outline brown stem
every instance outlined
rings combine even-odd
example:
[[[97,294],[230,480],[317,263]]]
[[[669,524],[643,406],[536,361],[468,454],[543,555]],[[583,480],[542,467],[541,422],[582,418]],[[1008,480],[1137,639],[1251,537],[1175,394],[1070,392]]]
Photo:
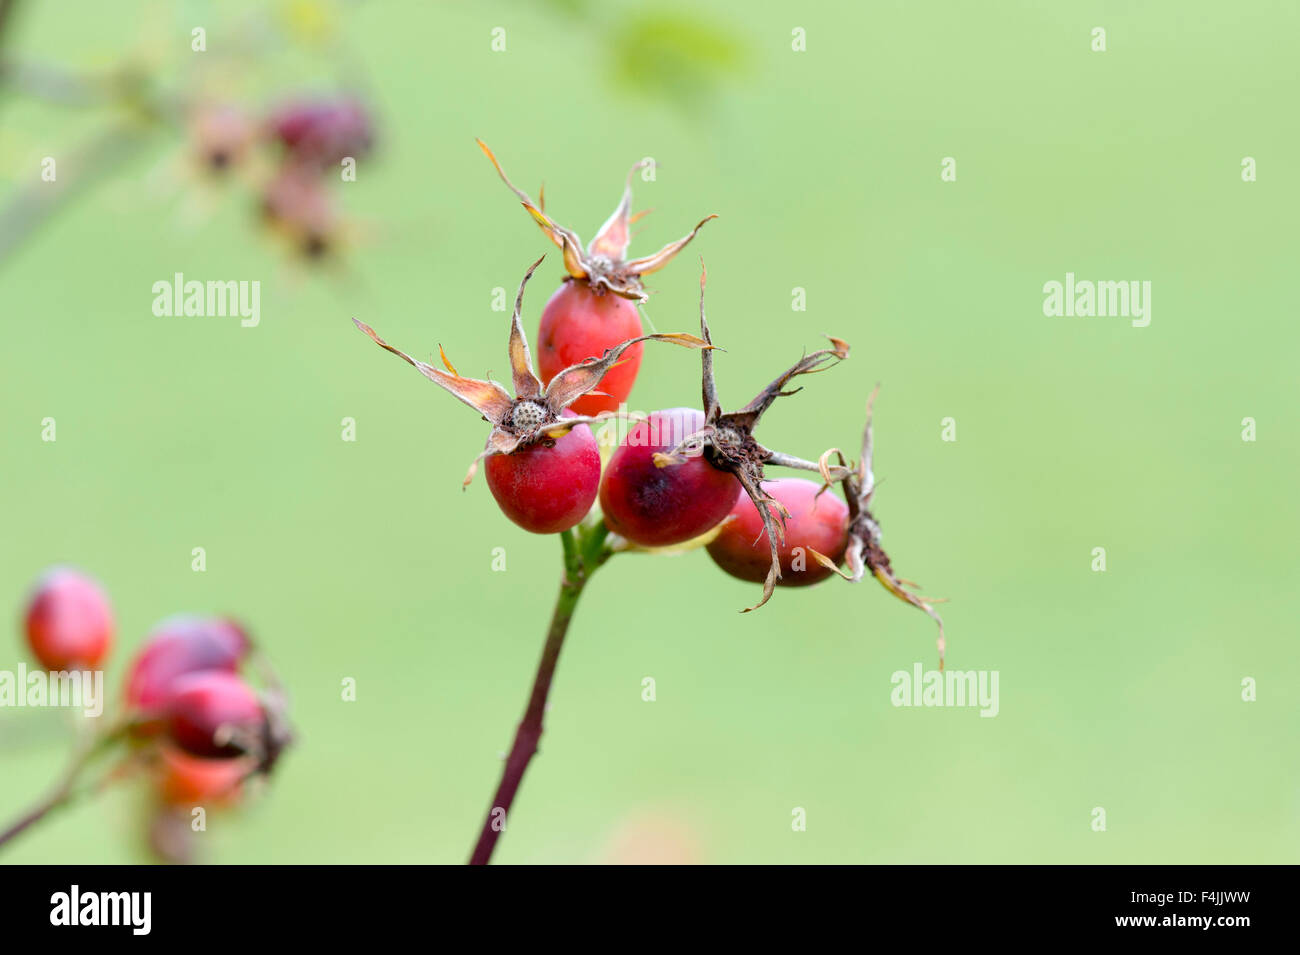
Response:
[[[45,818],[51,812],[68,804],[79,795],[75,787],[82,774],[96,759],[124,737],[131,725],[126,722],[119,722],[111,727],[77,754],[68,768],[59,784],[39,803],[0,833],[0,847]]]
[[[0,210],[0,265],[26,239],[79,192],[105,179],[148,141],[147,128],[132,121],[106,129],[66,160],[55,183],[39,182],[17,191]]]
[[[612,554],[604,544],[608,529],[601,523],[575,541],[572,530],[561,533],[564,550],[564,572],[541,658],[524,715],[519,725],[497,789],[470,859],[469,865],[487,865],[506,823],[515,797],[531,759],[538,751],[549,693],[561,650],[579,598],[590,576]]]
[[[72,786],[72,779],[67,779],[41,802],[30,811],[16,821],[0,834],[0,847],[41,820],[51,811],[65,804],[70,799]]]

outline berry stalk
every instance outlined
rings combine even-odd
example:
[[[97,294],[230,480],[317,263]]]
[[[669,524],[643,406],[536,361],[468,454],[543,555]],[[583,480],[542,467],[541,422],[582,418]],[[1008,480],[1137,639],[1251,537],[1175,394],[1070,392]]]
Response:
[[[497,789],[470,859],[469,865],[487,865],[503,829],[526,769],[538,749],[548,697],[561,650],[579,599],[590,577],[613,553],[606,545],[608,530],[602,520],[590,527],[565,530],[559,534],[563,547],[563,574],[542,654],[524,715],[519,725]]]
[[[76,784],[91,765],[123,739],[130,728],[130,723],[120,722],[93,740],[76,755],[58,785],[43,799],[30,810],[0,833],[0,847],[41,821],[51,812],[70,803],[86,792],[76,790]],[[91,791],[98,789],[97,784]]]

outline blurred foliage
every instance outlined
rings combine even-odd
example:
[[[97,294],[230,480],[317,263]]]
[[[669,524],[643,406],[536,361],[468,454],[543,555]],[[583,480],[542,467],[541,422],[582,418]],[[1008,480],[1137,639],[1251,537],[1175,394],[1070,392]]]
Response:
[[[730,30],[700,18],[692,12],[640,11],[619,20],[608,41],[607,52],[611,69],[609,74],[623,87],[645,96],[663,96],[684,107],[694,108],[716,95],[721,84],[741,78],[751,61],[747,46]]]
[[[546,0],[545,6],[563,21],[568,28],[584,33],[600,51],[596,59],[603,64],[597,77],[610,79],[618,91],[649,99],[659,99],[687,112],[696,113],[729,85],[745,77],[755,59],[749,42],[737,33],[743,19],[725,20],[703,16],[691,9],[642,2],[596,3],[586,0]]]

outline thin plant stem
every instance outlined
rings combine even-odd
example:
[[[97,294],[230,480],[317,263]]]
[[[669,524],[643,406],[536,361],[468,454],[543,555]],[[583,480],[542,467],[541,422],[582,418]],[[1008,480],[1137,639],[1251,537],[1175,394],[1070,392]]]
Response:
[[[76,788],[77,782],[93,762],[124,737],[130,727],[129,723],[119,722],[82,748],[74,758],[58,785],[31,809],[0,833],[0,847],[41,821],[53,811],[69,804],[83,793]],[[91,790],[98,790],[98,785]]]
[[[608,532],[603,521],[577,535],[571,529],[561,533],[564,558],[564,571],[540,660],[524,715],[518,726],[512,747],[506,759],[500,781],[469,862],[472,866],[488,864],[508,818],[524,774],[539,745],[548,698],[561,650],[579,599],[590,577],[612,554],[605,542]]]

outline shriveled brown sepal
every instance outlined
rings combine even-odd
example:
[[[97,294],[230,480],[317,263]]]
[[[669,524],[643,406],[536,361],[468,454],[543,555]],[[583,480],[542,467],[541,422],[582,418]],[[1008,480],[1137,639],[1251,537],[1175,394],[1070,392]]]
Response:
[[[682,463],[688,455],[704,453],[713,465],[734,475],[754,504],[761,518],[771,550],[772,562],[764,583],[761,599],[743,613],[758,609],[769,600],[781,575],[778,547],[784,536],[784,521],[788,514],[782,506],[762,489],[765,464],[811,470],[820,469],[816,463],[765,448],[753,437],[753,431],[764,413],[778,397],[791,395],[802,389],[783,390],[794,377],[823,371],[849,356],[849,345],[841,339],[831,338],[832,347],[806,355],[765,388],[739,412],[724,413],[718,400],[713,368],[712,342],[704,305],[707,272],[702,266],[700,304],[701,337],[708,348],[702,352],[702,397],[705,419],[704,426],[668,452],[655,454],[654,461],[658,467],[670,467]]]
[[[566,272],[575,280],[588,282],[594,287],[636,301],[645,301],[647,296],[640,278],[664,267],[694,238],[705,223],[717,217],[715,213],[705,217],[684,237],[668,244],[650,256],[626,260],[626,253],[631,237],[630,227],[643,213],[633,214],[631,210],[631,185],[633,175],[648,163],[644,160],[634,165],[628,173],[622,198],[612,214],[600,228],[584,252],[582,242],[577,233],[558,224],[544,212],[544,203],[534,201],[510,181],[493,153],[482,140],[475,140],[493,165],[500,178],[515,195],[544,233],[562,250]]]
[[[633,220],[631,211],[632,193],[632,178],[639,170],[654,163],[649,160],[642,160],[633,165],[627,175],[623,196],[615,210],[598,231],[587,249],[590,255],[602,255],[612,260],[623,260],[631,238],[630,227]]]
[[[710,214],[702,219],[686,236],[668,244],[652,255],[632,260],[625,264],[626,271],[632,275],[639,277],[657,271],[665,266],[694,239],[703,225],[712,220],[718,218],[717,214]]]
[[[409,355],[386,342],[368,325],[354,318],[354,324],[376,344],[406,361],[427,377],[479,412],[484,418],[491,421],[509,412],[513,402],[508,392],[495,382],[465,378],[458,375],[443,354],[443,361],[450,372],[443,372]]]
[[[889,558],[880,544],[881,530],[868,508],[874,491],[872,416],[874,402],[879,390],[878,385],[868,399],[861,456],[856,466],[848,466],[840,449],[830,449],[821,456],[819,465],[828,488],[835,482],[840,482],[849,510],[849,524],[845,561],[848,571],[841,570],[830,558],[809,547],[810,554],[821,564],[846,579],[855,582],[870,574],[895,597],[924,612],[937,623],[939,634],[937,642],[940,660],[939,665],[943,670],[946,645],[943,621],[932,605],[944,602],[943,598],[925,597],[915,592],[916,584],[897,576],[892,569]],[[838,466],[830,463],[833,456],[839,461]]]
[[[690,348],[709,350],[712,346],[699,337],[686,333],[658,333],[637,337],[623,342],[606,351],[601,358],[591,358],[567,368],[556,374],[546,387],[545,400],[556,409],[567,407],[583,395],[594,392],[597,385],[608,371],[619,361],[626,350],[636,344],[648,341],[664,342]]]

